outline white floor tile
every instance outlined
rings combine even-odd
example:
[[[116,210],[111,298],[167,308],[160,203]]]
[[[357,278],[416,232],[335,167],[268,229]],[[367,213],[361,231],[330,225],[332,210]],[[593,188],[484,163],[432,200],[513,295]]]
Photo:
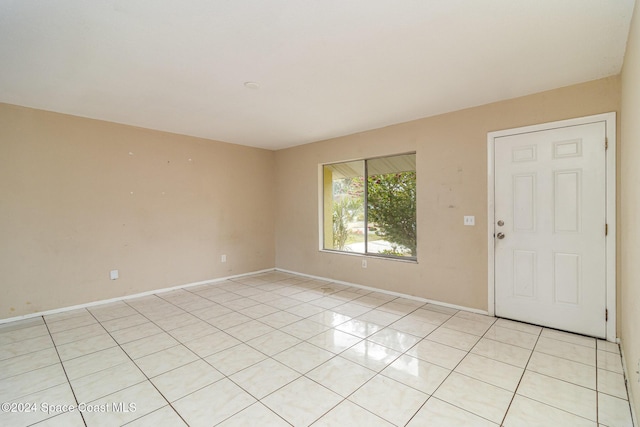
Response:
[[[192,324],[196,324],[202,321],[195,316],[189,313],[179,310],[179,314],[171,315],[167,315],[167,313],[161,312],[157,318],[153,318],[149,316],[157,325],[166,331],[170,331],[176,329]],[[173,307],[172,311],[178,308]]]
[[[203,358],[235,346],[241,343],[240,341],[234,338],[225,332],[220,331],[184,343],[185,346],[202,358]]]
[[[303,342],[273,356],[273,358],[302,374],[304,374],[320,365],[335,356],[333,353],[313,345],[306,342]]]
[[[100,427],[104,426],[106,427],[120,425],[127,423],[159,409],[166,405],[167,401],[158,392],[148,380],[88,403],[97,407],[106,407],[110,410],[106,412],[96,411],[84,411],[83,415],[87,425]]]
[[[225,378],[201,389],[173,403],[173,407],[187,423],[191,427],[208,427],[215,425],[241,411],[257,401],[253,397],[229,380]]]
[[[256,319],[275,313],[279,312],[280,310],[274,307],[264,304],[259,304],[237,311],[240,313],[250,317]]]
[[[147,318],[137,313],[125,317],[121,317],[111,320],[101,322],[102,326],[109,332],[113,332],[118,330],[127,328],[146,323],[149,322]]]
[[[501,423],[512,399],[513,393],[509,391],[455,372],[453,372],[438,389],[433,396],[439,399],[489,420],[497,424]]]
[[[142,382],[146,381],[146,378],[133,362],[130,361],[117,365],[71,381],[71,384],[77,399],[81,402],[90,402],[105,396]]]
[[[521,368],[478,355],[474,354],[468,354],[455,369],[454,371],[507,390],[513,392],[515,391],[523,374],[524,370]]]
[[[428,394],[432,394],[442,383],[450,373],[452,371],[408,355],[401,356],[381,372],[383,375]]]
[[[313,427],[333,427],[338,426],[361,427],[391,427],[394,425],[383,419],[355,404],[347,400],[342,402],[313,424]]]
[[[31,353],[53,347],[54,345],[51,337],[47,335],[41,336],[7,344],[0,346],[0,361],[26,354]]]
[[[206,308],[193,311],[190,313],[202,320],[207,321],[210,323],[215,323],[215,318],[219,317],[223,315],[228,314],[233,312],[233,310],[222,305],[214,303],[214,305]]]
[[[432,341],[465,351],[469,351],[477,342],[481,338],[478,336],[442,327],[440,327],[427,336],[426,339]]]
[[[538,326],[500,318],[495,323],[496,326],[498,326],[532,334],[539,336],[543,328]]]
[[[0,425],[15,427],[27,426],[64,413],[69,411],[63,406],[76,404],[72,391],[68,383],[64,383],[59,385],[30,394],[12,402],[28,404],[27,409],[15,411],[0,411]]]
[[[630,410],[629,403],[628,401],[604,394],[598,392],[598,419],[600,423],[609,427],[633,427]]]
[[[179,344],[178,341],[167,333],[163,332],[163,333],[153,335],[148,337],[122,344],[122,348],[131,358],[136,359],[161,351]]]
[[[598,368],[621,374],[623,373],[621,356],[618,354],[600,350],[597,350],[597,366]]]
[[[235,383],[251,394],[255,398],[260,399],[300,377],[301,374],[277,361],[273,359],[268,358],[236,373],[228,377]]]
[[[596,392],[592,390],[550,377],[532,372],[526,371],[517,392],[518,394],[585,418],[596,421]]]
[[[130,316],[138,313],[134,309],[125,302],[119,301],[120,302],[109,303],[101,305],[88,308],[88,311],[100,322],[104,322],[115,319]]]
[[[504,424],[505,427],[547,426],[597,427],[595,422],[539,402],[520,395],[516,395],[508,411]]]
[[[118,345],[111,337],[108,333],[104,332],[104,333],[87,338],[85,338],[66,344],[57,347],[58,353],[62,361],[68,360],[106,349],[117,346]]]
[[[334,308],[332,311],[348,316],[352,318],[355,318],[364,314],[372,310],[371,307],[364,306],[360,304],[357,304],[352,301]]]
[[[290,427],[290,424],[285,421],[275,413],[262,404],[257,402],[227,419],[218,425],[218,427],[239,427],[254,426],[277,427]]]
[[[376,343],[366,340],[364,340],[349,348],[343,352],[340,356],[374,371],[378,372],[382,370],[399,357],[402,353]]]
[[[376,309],[374,309],[357,317],[357,319],[366,321],[385,326],[387,326],[395,322],[404,316]]]
[[[326,331],[330,328],[317,322],[312,321],[307,319],[304,319],[297,322],[293,323],[281,328],[281,331],[294,336],[302,340],[306,340],[325,331]]]
[[[260,352],[244,344],[241,344],[219,352],[205,358],[205,360],[222,373],[227,376],[253,365],[267,358],[267,356]]]
[[[53,348],[48,348],[46,349],[14,357],[0,361],[0,380],[13,376],[25,373],[37,369],[52,365],[60,362],[56,350]]]
[[[445,322],[453,315],[447,314],[435,311],[422,308],[413,312],[404,318],[414,319],[422,321],[438,326],[442,325]]]
[[[258,320],[274,328],[279,329],[283,327],[296,322],[303,318],[294,314],[283,311],[279,311],[263,317]]]
[[[467,352],[442,344],[424,339],[406,352],[406,354],[451,370],[455,368],[458,364],[467,354]]]
[[[193,340],[215,333],[219,331],[219,329],[213,326],[208,323],[203,321],[199,321],[199,322],[173,329],[169,333],[171,336],[182,343]]]
[[[379,310],[403,316],[408,314],[412,312],[418,308],[416,307],[400,303],[393,301],[391,301],[376,308]]]
[[[616,354],[620,354],[620,351],[619,346],[617,343],[601,340],[597,340],[597,350],[599,350],[611,352]]]
[[[217,381],[224,377],[221,373],[203,360],[197,360],[188,364],[166,372],[151,379],[152,382],[166,399],[170,402],[177,400]]]
[[[29,323],[24,323],[25,321],[12,322],[0,325],[0,346],[24,340],[41,336],[48,336],[49,332],[47,328],[40,317],[35,319],[41,319],[36,323],[29,318]]]
[[[432,425],[434,426],[467,427],[497,427],[498,425],[467,411],[445,402],[432,396],[411,420],[406,427],[419,427]]]
[[[126,425],[128,427],[146,427],[150,426],[157,427],[187,427],[187,426],[177,413],[169,406],[165,406],[153,412],[139,418]]]
[[[499,323],[494,325],[485,333],[484,337],[496,341],[517,346],[531,350],[534,348],[538,339],[538,335],[520,331],[509,327],[502,327]]]
[[[135,360],[135,362],[148,378],[152,378],[168,371],[190,363],[198,358],[196,355],[183,345],[178,345],[156,353],[151,354]]]
[[[421,392],[392,379],[381,375],[378,375],[371,380],[349,397],[349,400],[388,421],[396,425],[405,425],[420,408],[429,396]]]
[[[307,377],[344,397],[348,396],[374,376],[376,372],[338,356],[329,360],[306,374]]]
[[[429,303],[420,308],[424,309],[441,313],[449,315],[454,315],[459,312],[459,310],[449,307],[447,307],[433,303]]]
[[[524,348],[486,338],[483,338],[472,348],[471,353],[476,354],[516,366],[522,368],[526,366],[533,351]]]
[[[352,319],[354,320],[349,320],[335,327],[336,330],[339,330],[361,338],[366,338],[379,331],[384,328],[384,326],[358,319]]]
[[[307,303],[303,303],[298,305],[293,306],[283,309],[287,312],[298,316],[302,318],[307,318],[311,316],[325,311],[325,309],[321,307],[315,306]]]
[[[421,338],[388,327],[370,336],[368,340],[400,352],[405,352],[419,342]]]
[[[528,370],[549,376],[578,385],[595,390],[596,388],[596,367],[550,355],[534,351],[527,367]]]
[[[613,372],[601,369],[597,369],[597,390],[602,393],[603,393],[626,400],[628,400],[627,391],[623,375]]]
[[[319,347],[337,354],[351,347],[362,340],[358,337],[333,329],[331,329],[306,340],[310,343]]]
[[[82,417],[78,411],[68,412],[50,418],[33,425],[36,427],[85,427],[85,423]]]
[[[82,327],[72,329],[52,334],[53,340],[57,346],[67,344],[80,339],[88,338],[92,336],[103,334],[105,333],[105,329],[103,328],[101,324],[96,323]],[[150,322],[147,323],[151,324]]]
[[[585,346],[591,348],[596,348],[596,340],[593,338],[562,331],[547,328],[543,328],[540,336],[545,338],[549,338],[570,343]]]
[[[416,318],[405,317],[391,324],[392,328],[411,335],[423,338],[435,330],[438,326],[428,322],[420,320]]]
[[[124,351],[118,347],[115,347],[96,352],[91,354],[67,361],[63,363],[66,373],[70,380],[80,378],[129,361],[131,361]]]
[[[305,377],[301,377],[263,399],[262,403],[294,426],[308,426],[338,404],[342,399],[339,395]]]
[[[67,383],[67,379],[60,363],[56,363],[45,367],[33,370],[17,375],[0,380],[0,403],[18,399],[24,396],[61,384]]]
[[[456,315],[447,320],[442,326],[446,328],[455,330],[475,335],[481,336],[485,334],[487,330],[491,327],[491,323],[480,321],[471,320],[460,317]]]
[[[98,323],[96,319],[90,314],[86,310],[82,310],[85,312],[76,316],[59,321],[51,322],[47,321],[47,327],[51,333],[55,333],[88,325]]]
[[[293,336],[277,330],[273,331],[248,341],[245,343],[252,347],[270,356],[272,356],[296,345],[300,343],[301,340]]]
[[[596,349],[563,341],[556,340],[544,337],[540,337],[535,347],[535,351],[540,352],[578,362],[596,367]]]

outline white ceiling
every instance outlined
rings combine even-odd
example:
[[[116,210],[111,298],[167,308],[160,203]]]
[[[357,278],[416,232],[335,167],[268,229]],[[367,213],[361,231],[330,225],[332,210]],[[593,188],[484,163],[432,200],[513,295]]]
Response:
[[[0,0],[0,102],[15,104],[166,131],[270,149],[293,146],[609,76],[620,73],[634,0],[108,0]],[[245,88],[244,81],[258,82],[259,89]]]

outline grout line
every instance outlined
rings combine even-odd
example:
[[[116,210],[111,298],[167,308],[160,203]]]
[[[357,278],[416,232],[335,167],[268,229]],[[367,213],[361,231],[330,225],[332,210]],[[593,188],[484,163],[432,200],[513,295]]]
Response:
[[[43,316],[43,321],[48,332],[49,332],[49,336],[52,342],[65,376],[67,381],[67,384],[72,392],[75,401],[76,407],[81,403],[79,402],[68,375],[64,364],[59,353],[57,346],[54,341],[50,330],[49,331],[49,326]],[[78,411],[85,426],[86,427],[87,425],[84,415],[81,411]],[[62,413],[58,415],[62,415]]]
[[[530,351],[530,353],[519,380],[514,391],[508,406],[500,423],[500,425],[503,425],[510,410],[516,395],[517,395],[519,389],[532,357],[538,342],[540,338],[542,333],[542,328],[538,335],[535,343]]]
[[[96,319],[115,342],[120,349],[142,374],[146,379],[156,390],[165,400],[168,404],[180,418],[188,427],[188,423],[184,419],[175,409],[166,397],[161,392],[151,380],[151,379],[140,367],[135,361],[122,347],[113,337],[109,331],[99,322],[97,318]],[[127,389],[143,383],[144,381],[123,388],[114,392],[98,398],[96,400]],[[132,422],[146,416],[155,411],[142,415],[130,421]],[[143,313],[137,312],[141,315],[146,318],[150,321]],[[137,311],[134,307],[130,307],[132,308]],[[92,312],[91,315],[95,317]],[[163,407],[156,409],[158,410]]]

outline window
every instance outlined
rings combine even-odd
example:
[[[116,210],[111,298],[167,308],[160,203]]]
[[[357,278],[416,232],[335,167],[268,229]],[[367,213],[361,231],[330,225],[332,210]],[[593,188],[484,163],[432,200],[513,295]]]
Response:
[[[324,249],[328,250],[384,256],[416,259],[416,172],[415,153],[394,156],[323,165],[323,223]]]

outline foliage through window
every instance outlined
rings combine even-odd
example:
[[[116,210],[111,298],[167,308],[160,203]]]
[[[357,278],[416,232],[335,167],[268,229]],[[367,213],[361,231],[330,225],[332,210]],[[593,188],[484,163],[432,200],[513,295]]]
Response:
[[[415,153],[395,156],[323,165],[324,191],[324,249],[385,256],[416,258],[416,178]]]

